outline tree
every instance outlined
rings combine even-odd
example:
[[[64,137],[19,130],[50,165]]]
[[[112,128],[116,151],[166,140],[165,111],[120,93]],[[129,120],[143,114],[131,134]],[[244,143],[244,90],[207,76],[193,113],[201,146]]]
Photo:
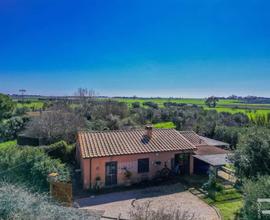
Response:
[[[255,220],[260,219],[264,220],[265,219],[269,219],[269,216],[264,216],[258,208],[259,205],[257,200],[260,199],[269,199],[270,197],[270,176],[261,176],[263,177],[259,177],[256,181],[252,180],[245,180],[243,190],[245,195],[244,198],[244,219],[251,220]],[[269,210],[270,209],[269,204],[267,208],[266,206],[265,209]],[[261,204],[263,209],[266,204]]]
[[[132,104],[132,108],[140,108],[140,102],[133,102]]]
[[[224,142],[229,143],[232,149],[235,149],[238,143],[239,139],[239,129],[234,127],[221,126],[217,126],[215,129],[214,139],[219,140]]]
[[[15,107],[15,104],[9,96],[5,95],[0,93],[0,121],[6,118],[9,118],[11,115]]]
[[[86,103],[87,101],[92,100],[93,100],[96,95],[96,93],[93,89],[81,88],[77,88],[79,89],[75,92],[75,96],[79,98],[81,105],[87,104]]]
[[[146,101],[148,102],[144,102],[143,105],[146,106],[153,108],[158,109],[158,104],[154,102],[150,101]]]
[[[44,112],[38,117],[33,118],[28,124],[24,134],[32,137],[41,138],[45,138],[50,144],[57,141],[64,140],[68,142],[74,142],[77,130],[85,127],[85,119],[74,113],[73,110],[68,108],[64,106],[56,106]]]
[[[205,104],[209,107],[211,108],[215,108],[217,104],[217,102],[220,100],[216,97],[212,96],[210,97],[209,97],[205,100]]]
[[[250,129],[247,134],[242,136],[235,152],[233,159],[236,170],[236,174],[241,178],[255,178],[260,175],[270,175],[270,130],[263,128],[257,128],[253,129]]]
[[[4,141],[13,140],[17,137],[18,133],[22,131],[29,120],[29,118],[27,117],[20,117],[16,116],[18,117],[11,117],[10,119],[4,120],[4,121],[0,123],[0,142]]]

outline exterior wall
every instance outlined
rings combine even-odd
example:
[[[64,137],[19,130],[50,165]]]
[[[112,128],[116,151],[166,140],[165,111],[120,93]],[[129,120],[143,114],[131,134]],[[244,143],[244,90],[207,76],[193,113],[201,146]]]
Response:
[[[88,159],[82,159],[81,167],[83,176],[84,188],[93,187],[96,183],[96,177],[100,177],[100,185],[102,188],[105,184],[105,166],[106,162],[110,162],[117,161],[117,185],[123,185],[126,183],[126,179],[124,175],[125,168],[132,173],[131,180],[132,183],[140,182],[142,180],[147,179],[151,179],[155,176],[158,171],[164,168],[165,162],[168,168],[171,169],[171,159],[174,159],[175,154],[182,153],[178,151],[176,152],[171,152],[149,153],[132,155],[128,155],[105,157],[96,158]],[[138,173],[138,159],[143,159],[145,158],[149,158],[149,173]],[[158,165],[154,162],[159,161],[162,163]],[[190,170],[191,174],[193,171],[193,167]]]
[[[90,159],[82,159],[81,152],[80,153],[80,149],[77,145],[76,148],[76,156],[75,156],[77,161],[80,165],[81,171],[81,176],[83,184],[83,187],[84,189],[88,189],[89,188],[90,180]]]

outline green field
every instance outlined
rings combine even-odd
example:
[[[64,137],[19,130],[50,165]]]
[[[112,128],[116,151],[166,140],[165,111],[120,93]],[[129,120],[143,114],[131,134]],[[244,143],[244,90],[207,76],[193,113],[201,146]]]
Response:
[[[240,113],[248,114],[249,118],[252,118],[259,114],[260,115],[267,115],[270,111],[270,104],[249,104],[237,101],[238,100],[220,100],[218,103],[216,108],[210,108],[205,105],[205,100],[203,99],[173,99],[151,98],[147,99],[139,98],[115,98],[112,100],[114,100],[127,103],[130,107],[133,102],[138,102],[142,104],[147,101],[149,101],[157,103],[160,107],[164,107],[164,103],[166,102],[170,102],[188,104],[194,104],[202,107],[207,110],[215,110],[219,112]]]
[[[243,206],[243,201],[241,200],[236,200],[234,201],[229,201],[217,203],[215,205],[219,210],[221,215],[224,220],[232,220],[236,219],[236,217],[240,211],[240,210]]]
[[[1,143],[0,144],[0,149],[2,149],[15,146],[17,145],[17,141],[16,140],[14,141],[9,141]]]
[[[168,129],[171,128],[175,128],[176,127],[173,122],[164,122],[160,123],[154,124],[154,128],[163,128],[164,130],[164,128]]]
[[[39,101],[32,101],[29,103],[22,103],[16,102],[16,106],[19,108],[25,107],[29,108],[40,109],[43,107],[44,103],[45,102]]]
[[[109,99],[121,102],[127,103],[130,108],[133,102],[137,102],[141,103],[141,105],[145,102],[151,101],[157,103],[160,108],[164,107],[164,102],[170,102],[186,104],[194,104],[202,107],[207,110],[215,110],[219,112],[239,113],[243,113],[247,115],[251,119],[258,115],[265,115],[270,114],[270,104],[251,104],[242,102],[237,100],[221,99],[217,104],[217,108],[210,108],[205,105],[205,100],[203,99],[177,98],[121,98],[113,98]],[[23,103],[16,102],[18,108],[25,107],[37,109],[42,109],[44,102],[37,100],[31,100],[31,103]],[[101,100],[108,100],[104,98],[101,98]]]

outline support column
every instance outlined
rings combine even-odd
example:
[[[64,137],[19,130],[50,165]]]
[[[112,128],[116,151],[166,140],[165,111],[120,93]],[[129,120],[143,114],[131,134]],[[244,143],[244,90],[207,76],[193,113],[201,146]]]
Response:
[[[190,160],[189,170],[189,174],[192,175],[193,175],[194,171],[194,158],[192,154],[190,154],[190,158],[189,162]]]

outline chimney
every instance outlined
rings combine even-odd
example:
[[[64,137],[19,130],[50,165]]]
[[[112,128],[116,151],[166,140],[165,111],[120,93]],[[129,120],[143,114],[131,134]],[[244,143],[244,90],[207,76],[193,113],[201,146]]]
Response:
[[[147,135],[150,140],[152,138],[153,126],[152,125],[146,125],[145,127],[146,135],[146,137]]]

